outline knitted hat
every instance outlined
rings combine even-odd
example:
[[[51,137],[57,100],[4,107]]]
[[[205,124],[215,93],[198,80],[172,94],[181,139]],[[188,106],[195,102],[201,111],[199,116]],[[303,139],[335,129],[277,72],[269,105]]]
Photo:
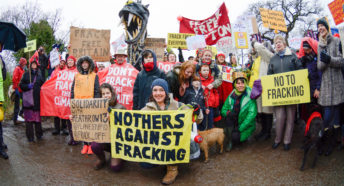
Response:
[[[76,62],[76,58],[74,56],[70,56],[67,58],[67,62],[70,58],[71,59],[75,62],[74,63]]]
[[[27,60],[24,58],[20,58],[19,64],[22,66],[27,64]]]
[[[317,28],[319,24],[320,24],[324,25],[327,30],[328,31],[329,31],[329,27],[328,23],[324,17],[320,19],[318,19],[317,24]]]
[[[303,48],[311,48],[311,47],[307,41],[304,41],[303,44]]]
[[[225,58],[225,54],[221,52],[217,54],[217,57],[222,56]]]
[[[152,82],[151,89],[152,89],[156,86],[161,86],[164,90],[166,93],[167,94],[169,93],[168,84],[166,80],[159,78],[157,79],[156,79]]]

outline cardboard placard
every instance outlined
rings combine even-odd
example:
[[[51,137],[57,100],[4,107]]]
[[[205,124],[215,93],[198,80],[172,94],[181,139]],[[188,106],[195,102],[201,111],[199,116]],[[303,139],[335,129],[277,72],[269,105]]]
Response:
[[[70,42],[71,46],[70,51],[70,55],[73,55],[74,57],[79,58],[82,56],[91,56],[91,58],[95,61],[109,61],[110,51],[110,30],[106,30],[88,29],[84,28],[70,27]]]
[[[331,13],[335,23],[337,25],[343,22],[344,20],[344,15],[343,8],[344,0],[334,0],[334,1],[328,4],[329,9]]]
[[[236,48],[241,49],[248,49],[248,42],[247,33],[245,32],[236,32],[234,33],[235,39],[235,44]]]
[[[263,26],[270,29],[282,31],[287,32],[287,29],[284,16],[282,11],[276,11],[263,8],[260,8],[260,12],[262,21],[263,22]]]
[[[37,40],[32,40],[27,42],[26,43],[27,47],[24,48],[24,53],[34,51],[36,50],[36,44],[37,46],[36,41]]]
[[[167,47],[172,48],[178,48],[180,47],[182,49],[187,49],[187,45],[186,40],[187,37],[193,36],[196,34],[179,33],[168,33],[168,36]]]
[[[141,162],[146,162],[156,164],[165,164],[188,163],[190,154],[190,144],[192,121],[192,109],[186,110],[151,111],[143,110],[137,111],[119,110],[113,109],[110,114],[111,140],[111,152],[112,158],[119,158],[130,161]]]
[[[299,70],[283,73],[276,74],[272,75],[264,76],[261,79],[263,89],[262,94],[263,106],[271,106],[288,105],[306,103],[310,103],[310,87],[308,77],[308,69]]]
[[[109,116],[107,111],[108,107],[108,99],[100,98],[93,99],[71,99],[71,112],[72,116],[71,120],[74,139],[77,141],[93,142],[104,143],[110,143],[110,133]]]
[[[150,49],[154,51],[156,55],[157,59],[157,61],[163,61],[165,45],[166,45],[165,38],[146,38],[144,43],[145,47],[145,49]]]

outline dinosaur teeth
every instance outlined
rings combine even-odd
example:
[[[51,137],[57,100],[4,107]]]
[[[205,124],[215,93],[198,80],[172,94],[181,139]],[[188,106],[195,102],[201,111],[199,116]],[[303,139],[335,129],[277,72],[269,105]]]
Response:
[[[130,39],[131,41],[133,38],[129,31],[127,32]]]
[[[130,24],[134,15],[130,13],[129,12],[127,26],[129,27]]]

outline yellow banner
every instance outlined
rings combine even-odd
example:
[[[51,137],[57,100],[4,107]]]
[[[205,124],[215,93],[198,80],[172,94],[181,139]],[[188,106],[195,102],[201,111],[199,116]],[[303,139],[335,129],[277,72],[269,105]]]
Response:
[[[192,110],[154,111],[143,111],[121,110],[113,109],[110,114],[111,146],[111,153],[113,158],[119,158],[130,161],[141,162],[146,162],[156,164],[165,164],[188,163],[190,154],[190,140],[192,124]]]
[[[33,40],[26,42],[27,47],[24,48],[24,53],[34,51],[36,50],[36,40]]]
[[[262,21],[263,22],[263,26],[270,29],[283,31],[287,33],[287,29],[284,16],[282,11],[275,11],[263,8],[260,8],[260,12]]]
[[[305,103],[310,103],[310,89],[308,77],[308,69],[303,69],[305,70],[300,70],[283,73],[276,74],[274,75],[264,76],[261,78],[263,91],[262,94],[263,106],[270,106],[287,105]]]
[[[182,49],[187,49],[186,38],[192,36],[196,35],[195,34],[179,33],[168,33],[168,38],[167,47],[172,48],[178,48],[180,47]]]
[[[235,44],[236,48],[241,49],[248,49],[248,42],[247,33],[245,32],[235,32],[234,34],[235,40]]]

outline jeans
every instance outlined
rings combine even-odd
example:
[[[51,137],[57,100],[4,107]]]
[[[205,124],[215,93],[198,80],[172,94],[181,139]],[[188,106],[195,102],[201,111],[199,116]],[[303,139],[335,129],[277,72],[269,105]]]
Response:
[[[215,108],[210,107],[208,108],[210,111],[208,115],[204,112],[206,111],[203,112],[204,118],[201,124],[198,126],[200,131],[204,131],[204,130],[213,128],[214,118],[214,110]]]
[[[13,120],[15,123],[17,120],[18,114],[21,115],[23,114],[23,110],[21,109],[20,108],[20,99],[22,99],[22,93],[19,93],[19,90],[18,93],[20,94],[15,93],[14,105],[14,109]]]
[[[340,124],[340,106],[338,105],[334,106],[329,106],[323,107],[323,114],[324,124],[324,128],[332,127],[336,125],[337,126],[341,125]]]

